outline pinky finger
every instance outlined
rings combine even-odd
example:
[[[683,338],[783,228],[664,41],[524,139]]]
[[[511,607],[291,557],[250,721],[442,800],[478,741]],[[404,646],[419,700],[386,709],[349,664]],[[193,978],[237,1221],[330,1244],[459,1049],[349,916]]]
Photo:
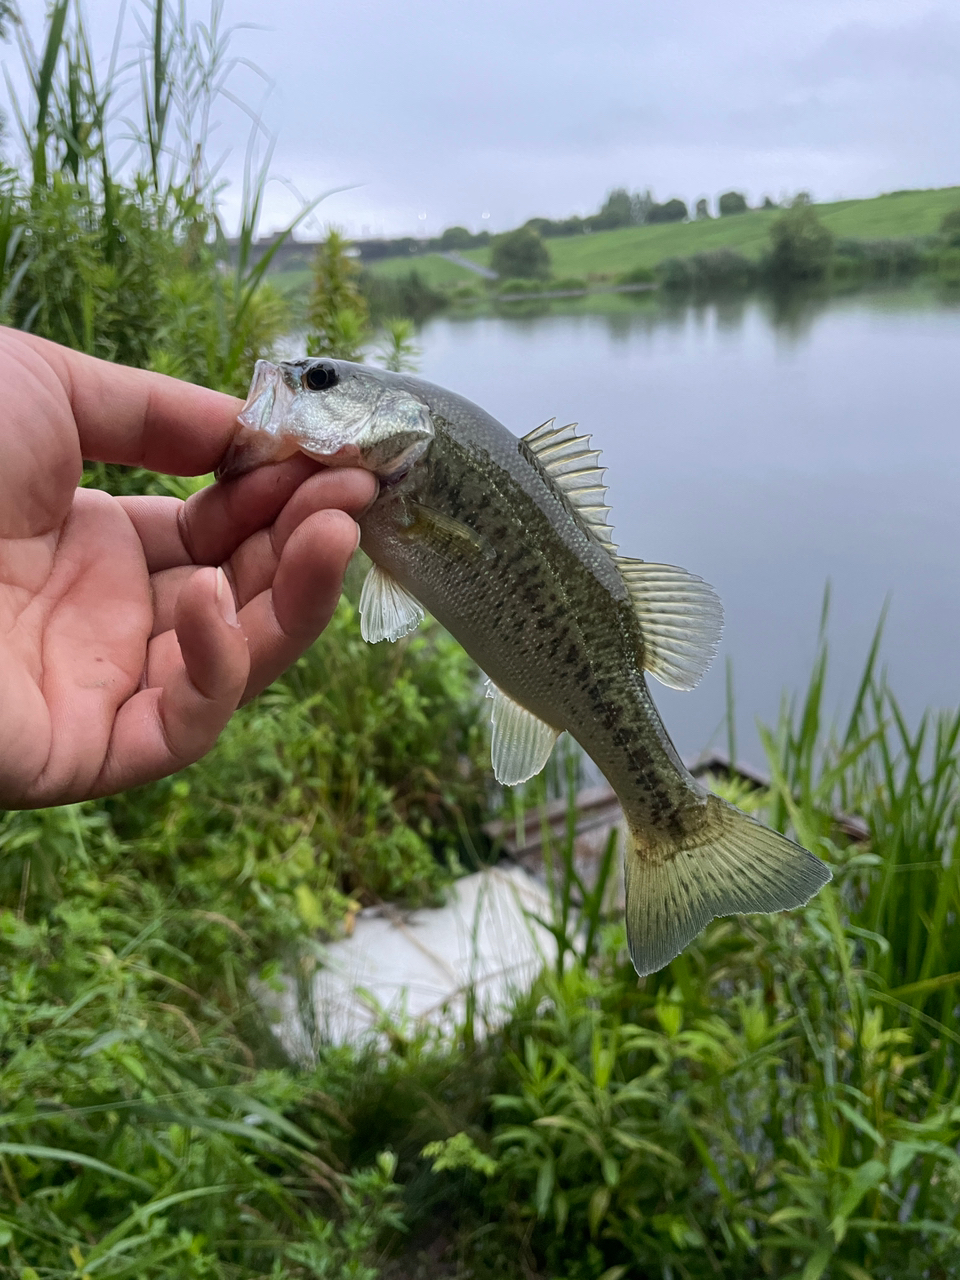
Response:
[[[115,720],[108,756],[93,794],[102,795],[162,778],[192,763],[210,750],[241,700],[249,675],[250,659],[246,638],[237,623],[232,594],[222,570],[202,569],[182,589],[176,612],[175,628],[182,659],[160,687],[141,690],[120,708]]]

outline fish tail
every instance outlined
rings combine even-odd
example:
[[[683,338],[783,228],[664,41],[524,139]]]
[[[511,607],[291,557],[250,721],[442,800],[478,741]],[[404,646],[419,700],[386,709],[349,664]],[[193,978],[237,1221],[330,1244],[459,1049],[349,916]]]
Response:
[[[631,834],[625,860],[627,938],[632,960],[640,976],[659,970],[680,953],[713,918],[730,914],[781,911],[805,904],[832,876],[820,858],[712,795],[707,798],[707,820],[695,845],[652,850]]]

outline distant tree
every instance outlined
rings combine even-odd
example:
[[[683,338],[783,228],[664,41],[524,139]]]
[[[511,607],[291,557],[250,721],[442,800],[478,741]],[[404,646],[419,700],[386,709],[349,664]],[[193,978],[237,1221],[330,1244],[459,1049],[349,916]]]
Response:
[[[313,279],[307,307],[307,351],[310,356],[329,356],[348,360],[363,361],[363,344],[369,339],[368,309],[359,284],[360,271],[356,261],[348,253],[350,243],[334,228],[316,249],[312,271]]]
[[[697,220],[708,220],[712,217],[709,211],[708,201],[704,198],[697,200],[695,216]]]
[[[613,227],[622,227],[631,225],[633,217],[632,199],[628,191],[623,187],[610,193],[601,211],[601,215],[605,217]]]
[[[582,233],[585,228],[584,219],[574,214],[570,218],[555,221],[544,217],[535,217],[527,221],[524,226],[533,230],[543,238],[565,236]]]
[[[493,269],[501,279],[516,278],[529,279],[548,278],[551,268],[549,253],[540,236],[533,228],[527,226],[495,237],[493,241],[491,264]]]
[[[439,238],[439,249],[444,250],[460,250],[469,248],[473,246],[475,238],[467,229],[461,226],[454,226],[444,230]]]
[[[780,207],[768,196],[765,196],[761,207],[764,210],[773,210]]]
[[[560,236],[582,234],[584,230],[584,219],[577,215],[572,215],[571,217],[552,223],[553,229],[550,234]]]
[[[940,231],[951,247],[960,247],[960,207],[944,215],[940,225]]]
[[[649,188],[643,192],[636,192],[631,197],[631,225],[644,225],[648,220],[650,211],[655,203],[651,192]]]
[[[676,197],[662,204],[654,204],[648,213],[647,220],[648,224],[677,222],[686,220],[688,216],[688,210],[685,202]]]
[[[779,281],[786,281],[822,278],[828,268],[833,250],[833,236],[821,222],[812,206],[794,201],[790,208],[774,221],[770,229],[771,251],[766,265],[772,278]]]
[[[599,213],[588,219],[592,230],[608,230],[629,226],[632,222],[632,209],[631,196],[625,188],[619,188],[610,192]]]
[[[720,216],[729,216],[746,212],[748,208],[747,200],[742,194],[734,191],[729,191],[720,196],[718,202],[718,208]]]

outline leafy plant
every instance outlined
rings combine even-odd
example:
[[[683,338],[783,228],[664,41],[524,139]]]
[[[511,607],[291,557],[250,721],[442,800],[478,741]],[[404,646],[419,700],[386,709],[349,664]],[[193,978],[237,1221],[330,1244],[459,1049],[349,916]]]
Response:
[[[363,360],[363,348],[369,337],[369,312],[360,287],[360,268],[347,252],[349,244],[336,229],[331,229],[326,238],[315,250],[312,287],[308,305],[307,320],[308,328],[307,351],[310,356],[326,355],[353,361]]]

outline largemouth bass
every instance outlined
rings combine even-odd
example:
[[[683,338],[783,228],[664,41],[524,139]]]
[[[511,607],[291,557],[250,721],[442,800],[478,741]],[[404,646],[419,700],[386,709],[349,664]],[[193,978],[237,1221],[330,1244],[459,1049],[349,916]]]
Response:
[[[220,470],[225,477],[301,451],[330,465],[360,465],[379,477],[379,496],[360,522],[361,545],[373,563],[360,595],[361,628],[367,641],[395,640],[417,626],[427,609],[453,634],[487,675],[492,707],[492,764],[498,781],[511,786],[542,770],[561,731],[569,731],[607,778],[621,803],[630,835],[625,854],[626,922],[631,959],[641,976],[667,964],[717,915],[785,910],[803,904],[831,877],[827,867],[811,853],[708,793],[684,768],[646,688],[645,671],[677,690],[693,688],[709,664],[719,640],[723,612],[712,588],[683,569],[621,557],[612,541],[598,452],[573,428],[545,423],[520,440],[476,404],[421,379],[337,360],[317,358],[278,363],[258,362],[237,435]]]

